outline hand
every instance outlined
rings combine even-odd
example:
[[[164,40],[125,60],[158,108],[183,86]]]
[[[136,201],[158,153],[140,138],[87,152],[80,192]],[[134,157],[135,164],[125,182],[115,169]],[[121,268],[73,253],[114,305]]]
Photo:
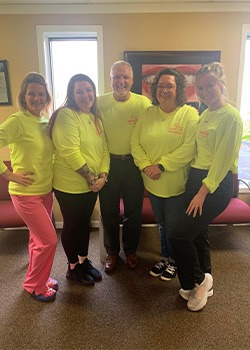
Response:
[[[186,211],[186,214],[190,216],[193,212],[193,217],[196,217],[197,213],[201,216],[202,214],[202,210],[204,201],[206,196],[205,197],[203,193],[198,192],[191,201]]]
[[[17,183],[22,185],[26,187],[31,185],[35,182],[32,176],[35,174],[33,172],[15,173],[8,170],[5,171],[5,172],[1,174],[3,177],[9,181]]]
[[[158,166],[159,165],[150,165],[152,166],[147,166],[147,167],[143,169],[143,172],[149,177],[153,180],[158,180],[160,178],[161,174],[161,172]]]
[[[103,187],[105,184],[106,183],[105,178],[104,178],[100,177],[102,178],[98,178],[95,183],[91,186],[90,187],[91,191],[95,192],[95,193],[100,191]]]

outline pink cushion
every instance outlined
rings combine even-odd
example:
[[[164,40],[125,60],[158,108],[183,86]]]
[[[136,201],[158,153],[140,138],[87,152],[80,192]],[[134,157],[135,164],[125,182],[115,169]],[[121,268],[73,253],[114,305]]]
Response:
[[[216,217],[212,223],[213,224],[235,224],[246,223],[250,223],[250,206],[242,200],[238,198],[232,198],[228,206],[220,215]]]
[[[10,201],[10,196],[8,190],[8,182],[4,177],[0,175],[0,200],[7,200],[9,199]],[[5,164],[9,167],[10,167],[10,162],[6,161],[4,161]]]
[[[1,228],[12,227],[16,227],[25,226],[25,224],[18,214],[17,213],[13,205],[11,200],[8,200],[4,201],[0,201],[0,226]]]

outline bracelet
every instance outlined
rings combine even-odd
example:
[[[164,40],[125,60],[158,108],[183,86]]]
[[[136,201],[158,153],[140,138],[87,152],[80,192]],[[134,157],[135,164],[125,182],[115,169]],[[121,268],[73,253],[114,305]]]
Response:
[[[93,186],[97,180],[98,178],[98,176],[94,176],[94,178],[90,179],[92,180],[87,179],[87,184],[88,182],[89,186]]]
[[[108,181],[108,174],[107,173],[103,173],[103,175],[98,175],[98,178],[103,178],[106,184]]]

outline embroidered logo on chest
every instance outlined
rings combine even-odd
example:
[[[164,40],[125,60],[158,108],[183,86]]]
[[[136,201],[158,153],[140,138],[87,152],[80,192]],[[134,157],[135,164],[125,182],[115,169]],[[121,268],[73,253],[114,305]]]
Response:
[[[167,130],[171,133],[178,134],[183,134],[183,127],[177,124],[178,125],[176,125],[169,127],[169,130]]]

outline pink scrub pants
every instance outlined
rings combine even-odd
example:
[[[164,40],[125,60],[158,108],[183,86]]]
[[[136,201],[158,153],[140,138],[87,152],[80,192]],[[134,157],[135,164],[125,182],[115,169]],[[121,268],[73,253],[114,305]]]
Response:
[[[47,288],[46,284],[50,275],[52,265],[56,249],[57,241],[57,236],[51,220],[53,201],[53,195],[52,192],[44,195],[34,196],[12,195],[11,198],[17,212],[26,224],[29,230],[29,264],[27,274],[23,284],[23,288],[30,293],[34,293],[37,295],[46,292]]]

